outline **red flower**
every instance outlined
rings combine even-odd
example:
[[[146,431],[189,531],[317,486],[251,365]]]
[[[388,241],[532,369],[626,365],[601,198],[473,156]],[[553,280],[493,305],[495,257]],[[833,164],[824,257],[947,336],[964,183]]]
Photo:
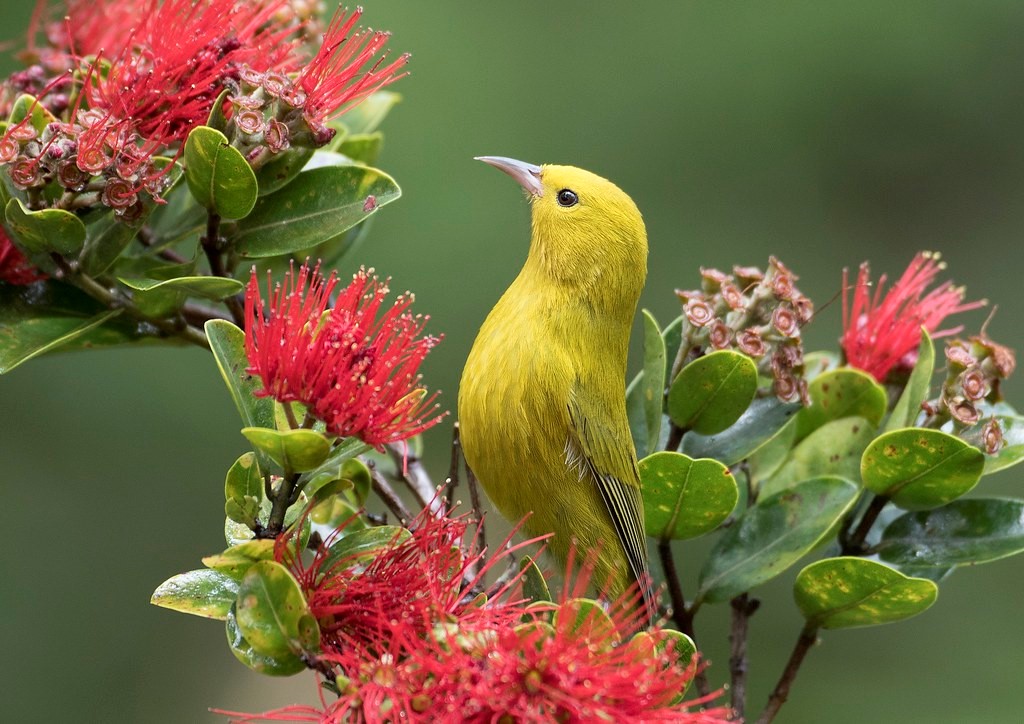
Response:
[[[925,293],[945,265],[938,261],[938,255],[922,252],[917,254],[901,277],[883,297],[886,276],[882,274],[872,296],[869,268],[865,261],[860,268],[851,303],[845,291],[850,289],[846,270],[843,276],[843,332],[841,343],[848,364],[869,373],[881,382],[900,361],[911,367],[914,361],[903,359],[909,354],[913,354],[919,343],[921,326],[925,327],[935,338],[959,332],[962,327],[937,330],[944,319],[950,315],[984,306],[985,300],[963,303],[963,289],[955,287],[948,281]]]
[[[272,289],[268,281],[269,313],[266,319],[255,269],[246,293],[246,345],[250,374],[259,375],[264,385],[260,395],[273,397],[281,402],[302,402],[313,416],[325,422],[328,432],[340,436],[356,436],[374,447],[409,438],[441,421],[433,396],[422,387],[418,368],[428,353],[440,340],[432,336],[419,337],[427,318],[407,312],[414,298],[411,294],[399,295],[390,309],[378,316],[389,287],[362,269],[342,291],[328,312],[329,298],[338,281],[335,272],[326,280],[314,269],[302,264],[297,275],[293,268],[286,276],[284,284]]]
[[[0,227],[0,281],[15,285],[27,285],[46,278],[41,272],[33,267],[24,255],[11,241],[4,230]]]
[[[376,58],[390,37],[390,33],[361,29],[353,30],[363,10],[359,8],[347,16],[343,9],[336,12],[324,36],[322,44],[316,55],[300,72],[295,83],[305,95],[304,115],[314,133],[328,120],[339,115],[376,91],[406,75],[398,72],[408,61],[409,55],[403,54],[389,64],[384,65],[386,55]]]

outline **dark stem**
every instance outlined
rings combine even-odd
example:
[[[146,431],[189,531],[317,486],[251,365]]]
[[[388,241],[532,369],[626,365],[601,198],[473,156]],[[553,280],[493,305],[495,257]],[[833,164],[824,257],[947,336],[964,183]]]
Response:
[[[739,720],[743,720],[745,716],[747,673],[748,669],[747,647],[749,620],[759,607],[760,603],[758,599],[750,599],[746,592],[732,599],[730,603],[732,611],[730,638],[730,657],[731,703],[734,715]]]
[[[225,265],[223,253],[223,240],[220,234],[220,227],[221,217],[216,213],[208,213],[206,232],[201,239],[202,245],[210,266],[211,273],[216,276],[227,278],[234,278]],[[243,328],[245,321],[244,314],[244,303],[240,295],[234,295],[225,299],[224,303],[228,308],[236,325]]]
[[[177,264],[186,264],[191,261],[180,254],[169,248],[163,248],[156,252],[157,256],[167,261]],[[151,228],[147,226],[143,226],[137,233],[137,238],[143,246],[149,248],[153,247],[156,242],[155,236]]]
[[[398,519],[400,524],[405,525],[409,523],[413,518],[412,514],[388,482],[380,473],[370,460],[368,463],[370,469],[373,489],[381,499]]]
[[[456,490],[459,482],[459,468],[462,455],[461,450],[460,432],[459,423],[455,422],[453,425],[449,472],[445,480],[447,497],[450,502],[449,507],[454,507]]]
[[[127,296],[115,293],[95,279],[81,271],[76,264],[72,264],[55,253],[52,257],[60,272],[59,278],[77,287],[112,310],[120,309],[131,316],[152,326],[169,336],[177,336],[196,345],[209,349],[209,343],[204,332],[188,324],[182,316],[176,319],[156,319],[148,317],[141,312]]]
[[[396,467],[396,476],[406,484],[416,497],[422,508],[429,508],[433,514],[441,514],[441,504],[434,486],[420,459],[412,453],[407,443],[392,443],[387,446]]]
[[[686,430],[671,422],[668,439],[664,450],[673,452],[677,451],[686,432]]]
[[[658,551],[664,572],[672,606],[672,619],[679,630],[691,638],[696,646],[697,641],[695,636],[693,622],[693,611],[687,609],[678,574],[671,548],[671,541],[662,539],[658,544]],[[702,697],[710,694],[710,685],[702,668],[698,668],[694,680],[698,692]]]
[[[284,519],[288,508],[295,502],[293,492],[300,476],[296,474],[286,474],[282,479],[279,487],[275,495],[270,496],[273,502],[267,525],[263,532],[263,538],[276,538],[284,529]]]
[[[802,630],[783,672],[769,698],[768,703],[755,724],[768,724],[773,721],[778,712],[787,699],[793,682],[805,657],[811,648],[817,641],[818,627],[808,623]]]
[[[189,324],[198,328],[202,328],[207,321],[217,319],[230,321],[230,316],[218,309],[208,306],[191,302],[185,304],[180,311],[183,319]]]
[[[485,517],[481,502],[477,477],[466,462],[466,473],[467,485],[469,489],[472,509],[477,522],[481,547],[486,548],[487,544],[487,539],[485,523]]]
[[[292,430],[298,429],[300,426],[297,420],[292,404],[289,402],[281,403],[287,419]]]
[[[840,536],[842,555],[861,555],[866,551],[865,544],[866,538],[877,519],[889,500],[887,496],[876,495],[872,499],[855,529],[847,536]]]

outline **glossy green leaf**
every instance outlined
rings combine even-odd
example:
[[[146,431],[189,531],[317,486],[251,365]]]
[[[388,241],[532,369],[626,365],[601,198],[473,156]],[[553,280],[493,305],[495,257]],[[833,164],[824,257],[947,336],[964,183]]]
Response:
[[[861,476],[865,487],[877,494],[889,497],[897,506],[909,510],[918,510],[938,507],[964,495],[976,485],[983,473],[984,457],[980,451],[962,440],[937,430],[917,428],[909,428],[888,432],[875,439],[864,452],[861,463]]]
[[[669,425],[667,415],[661,414],[661,420],[657,423],[658,435],[648,437],[647,407],[645,373],[642,369],[630,383],[626,392],[627,415],[629,422],[631,434],[638,457],[644,457],[649,444],[653,444],[655,449],[662,448],[666,444]],[[662,376],[662,387],[669,374],[672,358],[680,344],[681,336],[682,316],[672,321],[660,334],[666,350],[665,366]]]
[[[264,492],[264,481],[254,453],[250,452],[240,456],[227,472],[225,482],[225,514],[235,522],[248,525],[256,520]]]
[[[121,314],[121,310],[106,311],[88,318],[52,314],[26,317],[17,316],[15,324],[7,324],[11,310],[2,310],[0,314],[0,375],[9,372],[30,359],[66,346],[87,335]]]
[[[401,101],[401,95],[390,91],[382,90],[372,94],[360,103],[344,113],[341,119],[350,134],[367,134],[376,131],[385,118],[395,105]]]
[[[644,329],[644,353],[643,374],[640,393],[643,399],[646,428],[646,446],[645,455],[649,455],[657,449],[663,414],[666,360],[666,348],[657,321],[649,311],[644,309],[642,313]]]
[[[346,137],[338,147],[338,151],[355,162],[365,165],[373,165],[378,160],[383,143],[383,135],[380,131],[371,133],[352,134]]]
[[[620,641],[620,635],[618,629],[599,601],[586,598],[570,598],[562,603],[554,613],[552,624],[556,630],[564,629],[574,632],[579,632],[580,636],[594,645],[610,647]]]
[[[381,207],[397,199],[402,192],[392,178],[379,170],[360,166],[335,166],[304,171],[282,191],[260,199],[250,215],[238,223],[237,232],[231,237],[235,250],[243,257],[256,258],[296,253],[331,240],[376,212]]]
[[[321,536],[328,535],[340,530],[341,535],[347,536],[370,527],[364,517],[360,515],[360,507],[353,503],[344,499],[344,496],[333,496],[315,506],[311,511],[309,519],[321,529]]]
[[[206,323],[205,331],[218,367],[245,425],[252,427],[273,427],[274,421],[273,399],[266,397],[256,397],[254,392],[263,388],[261,380],[245,373],[249,364],[245,351],[245,333],[232,323],[221,320],[213,320]],[[259,458],[260,467],[269,469],[270,456],[263,456]]]
[[[822,476],[835,476],[859,483],[861,458],[864,451],[874,438],[875,428],[861,417],[847,417],[828,422],[813,432],[793,448],[785,462],[772,477],[761,484],[759,492],[763,495],[770,495],[790,487],[800,481]]]
[[[754,400],[736,422],[725,430],[715,435],[702,435],[696,432],[690,432],[684,436],[681,451],[692,457],[714,458],[726,465],[733,465],[754,454],[778,435],[784,427],[801,409],[801,404],[782,402],[773,395]]]
[[[808,391],[812,404],[799,412],[796,434],[798,441],[831,420],[854,416],[863,418],[876,427],[885,415],[887,408],[887,396],[885,391],[870,375],[853,368],[842,368],[822,373],[810,383]]]
[[[747,464],[752,479],[758,487],[775,474],[780,467],[786,462],[796,440],[796,420],[795,416],[785,423],[777,434],[748,457]]]
[[[532,602],[551,602],[553,598],[544,575],[534,560],[529,556],[525,556],[521,559],[519,567],[522,575],[523,594],[526,599]]]
[[[246,640],[238,625],[236,606],[232,605],[226,620],[226,631],[228,643],[232,652],[237,659],[251,669],[261,674],[273,676],[290,676],[305,670],[306,666],[301,657],[290,652],[280,656],[269,656],[259,652]]]
[[[186,141],[184,149],[185,176],[189,189],[200,206],[227,219],[242,219],[252,211],[257,198],[258,188],[256,176],[241,152],[231,146],[222,132],[206,126],[198,126],[192,130]]]
[[[319,466],[303,475],[300,481],[308,493],[312,494],[320,487],[333,481],[346,478],[352,481],[356,504],[362,505],[368,495],[371,482],[369,470],[363,463],[354,458],[372,448],[356,438],[347,438],[332,448],[327,458]]]
[[[719,350],[697,359],[685,366],[673,382],[668,397],[668,412],[674,423],[685,430],[693,430],[705,436],[721,432],[736,422],[753,400],[757,387],[757,372],[753,361],[745,355],[729,350]]]
[[[238,583],[227,575],[213,570],[201,569],[179,574],[165,581],[152,594],[151,603],[158,606],[203,617],[224,620],[236,598],[238,590]]]
[[[44,254],[55,253],[67,256],[76,255],[82,248],[86,239],[86,226],[78,216],[62,209],[45,209],[31,212],[20,199],[14,198],[9,201],[6,206],[7,225],[21,247],[30,254]]]
[[[797,577],[794,588],[796,602],[804,616],[812,625],[828,629],[869,626],[899,621],[921,613],[930,607],[936,600],[938,588],[931,580],[909,577],[883,564],[857,557],[841,557],[822,560],[805,567]]]
[[[8,126],[13,126],[20,123],[31,115],[30,124],[41,135],[49,124],[57,121],[50,111],[34,97],[28,94],[21,94],[13,103],[8,119]]]
[[[816,351],[805,354],[804,359],[804,379],[809,383],[825,372],[836,369],[840,367],[840,360],[837,353],[830,351]]]
[[[86,239],[79,259],[84,272],[92,276],[101,274],[108,270],[129,245],[140,228],[145,224],[149,209],[131,222],[121,221],[111,209],[93,211],[83,219],[86,230]]]
[[[347,566],[364,565],[376,557],[380,552],[397,546],[410,538],[410,532],[401,526],[382,525],[355,531],[340,538],[330,548],[324,559],[323,567],[327,569],[343,561]]]
[[[858,494],[858,487],[849,481],[833,477],[823,477],[802,482],[792,488],[760,500],[741,514],[733,524],[725,530],[711,551],[701,571],[697,601],[721,602],[752,589],[783,572],[814,547],[833,527],[852,506]]]
[[[258,196],[265,196],[275,192],[287,185],[302,171],[314,154],[315,149],[304,146],[296,146],[275,154],[255,172],[258,183]]]
[[[299,584],[285,567],[275,561],[263,560],[253,564],[244,575],[239,585],[235,615],[239,632],[258,654],[277,658],[316,650],[319,643],[319,632]]]
[[[904,514],[888,525],[883,532],[877,551],[882,559],[900,565],[939,567],[985,563],[1024,552],[1024,501],[1012,499],[986,498],[957,500],[937,509]]]
[[[179,292],[185,296],[201,297],[213,300],[221,300],[244,291],[245,284],[235,279],[213,276],[201,275],[199,276],[183,276],[165,280],[130,278],[119,278],[119,282],[136,291],[149,292],[155,290],[174,291]]]
[[[300,548],[305,546],[309,539],[311,532],[311,524],[308,516],[304,515],[308,500],[304,493],[300,493],[297,501],[287,509],[284,518],[285,529],[291,528],[298,522],[302,524],[298,534],[298,543]],[[254,533],[247,521],[240,523],[228,517],[225,521],[224,528],[225,541],[230,548],[254,540]],[[272,508],[272,502],[264,496],[258,507],[256,517],[259,523],[266,525]],[[280,478],[274,478],[275,488],[280,482]]]
[[[887,432],[898,429],[913,426],[921,411],[920,406],[929,396],[931,379],[934,371],[935,357],[934,345],[926,329],[922,327],[921,332],[921,339],[918,350],[918,359],[904,388],[883,430]]]
[[[262,539],[248,541],[229,548],[220,554],[205,557],[201,560],[207,568],[227,576],[236,581],[241,581],[250,567],[259,561],[274,559],[275,539]]]
[[[661,539],[686,539],[698,537],[714,530],[725,520],[736,506],[739,493],[735,480],[728,468],[716,460],[706,459],[695,460],[685,455],[673,452],[658,452],[639,461],[644,503],[645,528],[648,536]]]
[[[331,450],[330,442],[324,434],[309,429],[300,429],[281,431],[275,429],[258,427],[247,427],[240,430],[256,449],[266,454],[280,466],[288,474],[313,470],[325,461]]]

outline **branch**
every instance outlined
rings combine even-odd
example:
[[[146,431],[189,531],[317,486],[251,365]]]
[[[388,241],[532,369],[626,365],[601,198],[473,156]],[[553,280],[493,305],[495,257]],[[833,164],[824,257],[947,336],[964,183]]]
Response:
[[[671,550],[671,544],[669,540],[660,540],[658,544],[658,551],[664,572],[672,606],[672,618],[679,630],[688,636],[697,645],[693,624],[693,611],[687,609],[674,559]],[[698,667],[694,677],[694,682],[701,697],[710,695],[711,691],[709,683],[702,667]]]
[[[227,278],[234,278],[224,264],[223,253],[223,240],[220,234],[220,226],[221,218],[217,213],[208,212],[206,233],[201,238],[202,246],[209,262],[211,273],[215,276]],[[240,295],[234,295],[225,299],[224,302],[230,311],[236,325],[244,328],[244,305]]]
[[[372,488],[398,519],[400,524],[406,525],[413,520],[413,515],[387,481],[376,468],[372,461],[367,461],[371,474]]]
[[[889,501],[887,496],[875,495],[866,509],[857,527],[848,535],[840,534],[841,550],[841,555],[862,555],[865,551],[865,545],[866,539],[878,517]]]
[[[812,646],[817,642],[818,627],[808,623],[802,630],[785,668],[780,678],[770,696],[768,703],[755,724],[770,724],[787,699],[792,684],[804,659]]]
[[[407,443],[392,443],[387,446],[396,467],[396,476],[408,486],[424,509],[429,508],[434,515],[443,515],[442,504],[437,494],[437,490],[421,462],[420,458],[412,454]]]
[[[746,685],[748,665],[747,652],[748,627],[749,619],[759,608],[760,601],[756,599],[750,599],[746,592],[730,600],[732,612],[730,639],[730,647],[731,651],[729,662],[731,686],[731,702],[735,717],[739,720],[745,719]]]
[[[450,508],[454,506],[456,490],[459,482],[459,469],[462,456],[459,423],[455,422],[453,424],[449,471],[445,481],[446,490]]]

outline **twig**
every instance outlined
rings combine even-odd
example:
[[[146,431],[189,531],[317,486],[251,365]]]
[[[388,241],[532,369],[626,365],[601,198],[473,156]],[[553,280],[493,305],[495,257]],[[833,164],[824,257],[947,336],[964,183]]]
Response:
[[[208,306],[190,302],[185,304],[181,309],[181,314],[187,323],[198,328],[202,328],[207,321],[217,319],[231,321],[231,317],[221,310]]]
[[[272,505],[267,524],[263,532],[263,538],[276,538],[285,528],[284,521],[288,508],[296,501],[297,495],[296,486],[299,479],[299,474],[286,474],[282,479],[276,492],[272,497]]]
[[[396,476],[409,487],[423,508],[429,508],[433,514],[438,515],[443,513],[441,504],[436,489],[424,467],[420,459],[409,451],[407,443],[392,443],[387,446],[396,467]]]
[[[188,264],[191,260],[169,248],[156,249],[156,253],[159,257],[167,261],[178,264]],[[154,235],[151,228],[147,226],[143,226],[137,233],[136,237],[143,246],[147,248],[152,248],[155,243]]]
[[[669,435],[666,443],[665,450],[668,451],[673,452],[677,451],[686,432],[686,430],[672,422],[670,425]]]
[[[454,507],[456,491],[459,481],[459,468],[462,456],[459,423],[455,422],[453,425],[449,472],[445,480],[446,492],[450,502],[449,507]]]
[[[769,698],[768,703],[757,720],[756,724],[770,724],[787,699],[792,684],[804,659],[812,646],[817,642],[817,634],[818,628],[808,623],[802,630],[783,672]]]
[[[400,524],[408,524],[414,517],[401,499],[387,481],[376,468],[370,460],[369,462],[372,485],[373,489],[381,499],[398,519]]]
[[[485,523],[485,515],[481,503],[477,478],[467,462],[466,465],[466,473],[467,483],[470,493],[471,504],[479,533],[481,542],[481,546],[486,548],[487,544],[487,539]]]
[[[686,607],[685,601],[669,540],[660,540],[658,544],[658,551],[664,572],[672,606],[672,618],[679,630],[688,636],[697,646],[693,623],[693,612]],[[710,686],[703,668],[698,668],[694,678],[695,685],[701,697],[708,696],[711,691]]]
[[[865,542],[875,522],[889,500],[887,496],[876,495],[872,499],[861,518],[856,528],[847,536],[840,535],[842,555],[862,555],[865,551]]]
[[[208,212],[206,232],[201,238],[202,246],[209,262],[211,273],[215,276],[227,278],[234,278],[225,265],[223,257],[223,240],[220,234],[220,227],[221,217],[217,214]],[[240,295],[232,295],[223,301],[230,311],[235,324],[240,327],[244,326],[245,319],[243,302]]]
[[[729,662],[731,686],[731,702],[735,717],[741,721],[745,718],[746,688],[748,666],[747,649],[749,619],[759,608],[760,602],[756,599],[750,599],[746,592],[730,600],[732,612],[730,637],[730,657]]]

